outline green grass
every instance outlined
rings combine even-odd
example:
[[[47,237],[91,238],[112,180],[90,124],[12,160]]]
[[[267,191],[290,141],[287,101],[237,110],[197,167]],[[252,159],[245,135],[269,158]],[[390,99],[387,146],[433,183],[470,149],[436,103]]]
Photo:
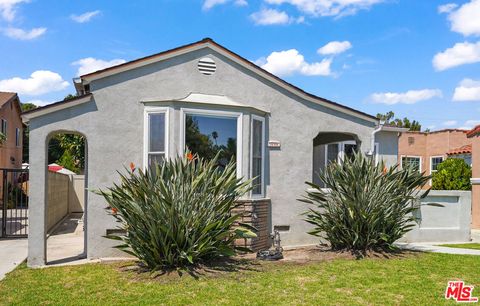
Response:
[[[104,264],[93,264],[43,269],[29,269],[23,264],[0,282],[0,305],[134,305],[138,304],[153,305],[297,305],[305,304],[310,305],[366,305],[427,305],[448,303],[454,305],[454,301],[445,301],[443,297],[448,280],[460,279],[477,287],[473,292],[475,296],[480,296],[480,258],[475,256],[426,253],[394,259],[373,258],[358,260],[338,259],[320,262],[303,264],[293,263],[268,263],[252,266],[248,269],[235,272],[221,272],[209,274],[196,279],[190,276],[161,276],[155,279],[144,273],[140,275],[133,271],[122,268],[126,263]]]
[[[480,243],[466,243],[462,244],[443,244],[439,246],[454,248],[472,249],[476,250],[480,250]]]

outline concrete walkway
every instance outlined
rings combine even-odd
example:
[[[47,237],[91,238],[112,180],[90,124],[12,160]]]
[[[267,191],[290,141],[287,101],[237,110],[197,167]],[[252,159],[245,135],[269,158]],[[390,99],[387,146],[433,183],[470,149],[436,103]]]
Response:
[[[84,258],[84,234],[82,218],[82,213],[72,213],[59,223],[47,240],[47,265],[52,265],[75,261]]]
[[[28,239],[0,239],[0,281],[4,278],[6,274],[12,271],[12,270],[26,259],[28,250]]]
[[[465,255],[475,255],[480,256],[480,250],[468,249],[445,247],[429,243],[397,243],[397,246],[401,248],[410,250],[427,252],[442,253],[448,254]],[[438,243],[441,244],[447,244],[445,243]]]

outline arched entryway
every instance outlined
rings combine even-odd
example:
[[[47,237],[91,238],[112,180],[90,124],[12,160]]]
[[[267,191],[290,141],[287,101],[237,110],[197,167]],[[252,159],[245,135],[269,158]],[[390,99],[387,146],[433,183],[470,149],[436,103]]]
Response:
[[[320,132],[313,140],[313,156],[312,179],[313,183],[321,186],[322,185],[318,177],[318,173],[323,170],[324,170],[327,165],[332,162],[340,162],[346,158],[353,155],[356,151],[360,150],[361,143],[358,137],[354,133],[331,132]]]
[[[72,131],[58,131],[49,134],[47,138],[47,161],[45,171],[46,219],[46,230],[47,234],[46,247],[46,256],[47,264],[56,264],[86,258],[86,223],[87,201],[86,189],[88,176],[87,171],[88,152],[86,136],[80,133]]]

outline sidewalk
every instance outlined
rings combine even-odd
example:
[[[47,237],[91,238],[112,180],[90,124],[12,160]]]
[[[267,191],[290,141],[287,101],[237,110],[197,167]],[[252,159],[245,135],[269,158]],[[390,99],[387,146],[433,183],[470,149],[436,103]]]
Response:
[[[28,244],[28,240],[26,239],[0,239],[0,281],[5,277],[5,275],[15,269],[15,267],[21,263],[26,259],[27,255]]]
[[[480,256],[480,250],[467,249],[444,247],[430,243],[397,243],[396,245],[401,248],[410,250],[427,252],[442,253],[446,254],[467,255],[473,255]],[[444,243],[437,243],[440,244],[446,244]]]

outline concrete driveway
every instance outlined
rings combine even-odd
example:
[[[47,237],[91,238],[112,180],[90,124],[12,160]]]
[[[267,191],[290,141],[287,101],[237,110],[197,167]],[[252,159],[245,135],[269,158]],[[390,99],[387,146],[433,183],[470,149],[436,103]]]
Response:
[[[25,260],[27,256],[28,243],[28,239],[24,238],[25,239],[0,239],[0,281],[5,277],[6,273],[11,272],[14,268]]]

